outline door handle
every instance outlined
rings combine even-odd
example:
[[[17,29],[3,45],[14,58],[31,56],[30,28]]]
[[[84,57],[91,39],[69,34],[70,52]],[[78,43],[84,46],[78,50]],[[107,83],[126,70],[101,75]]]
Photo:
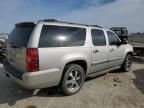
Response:
[[[110,48],[110,52],[111,52],[115,51],[113,47],[111,50]]]
[[[100,50],[97,49],[93,50],[93,53],[98,53],[99,51]]]

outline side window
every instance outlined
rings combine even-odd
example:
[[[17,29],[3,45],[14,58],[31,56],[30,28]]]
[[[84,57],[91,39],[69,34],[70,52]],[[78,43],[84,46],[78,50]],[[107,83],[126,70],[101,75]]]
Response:
[[[94,46],[105,46],[106,44],[105,36],[103,30],[96,29],[92,29],[91,31],[92,37],[92,41]]]
[[[110,45],[117,45],[119,43],[119,39],[118,38],[113,32],[107,31],[109,42]]]
[[[40,38],[39,43],[39,47],[64,47],[77,46],[81,46],[85,44],[86,34],[86,29],[84,28],[71,27],[61,26],[45,25],[44,25],[42,29]]]

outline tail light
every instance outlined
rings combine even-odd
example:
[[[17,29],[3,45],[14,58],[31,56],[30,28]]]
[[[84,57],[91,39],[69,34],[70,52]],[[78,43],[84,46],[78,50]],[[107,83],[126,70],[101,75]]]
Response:
[[[30,72],[34,72],[39,71],[39,56],[38,49],[36,48],[27,48],[26,55],[26,59],[27,71]]]

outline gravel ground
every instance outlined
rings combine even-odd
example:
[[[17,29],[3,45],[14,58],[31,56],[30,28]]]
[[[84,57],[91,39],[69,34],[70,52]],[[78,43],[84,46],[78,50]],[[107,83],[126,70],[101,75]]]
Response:
[[[80,92],[72,96],[65,96],[58,92],[52,94],[47,93],[51,89],[43,89],[38,92],[37,95],[33,95],[33,91],[27,90],[18,85],[9,79],[5,77],[4,72],[3,66],[1,64],[0,67],[0,108],[144,108],[144,58],[136,57],[135,57],[133,66],[132,67],[131,72],[121,73],[123,72],[115,71],[107,74],[93,79],[87,79],[85,82],[83,87]]]

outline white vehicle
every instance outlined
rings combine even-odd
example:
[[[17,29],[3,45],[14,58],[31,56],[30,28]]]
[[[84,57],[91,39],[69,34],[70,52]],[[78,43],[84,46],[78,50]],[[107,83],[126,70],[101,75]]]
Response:
[[[43,20],[35,23],[33,22],[28,22],[18,23],[12,32],[9,36],[8,40],[7,53],[7,58],[4,62],[4,67],[6,71],[6,75],[14,80],[21,85],[29,89],[33,89],[50,87],[55,86],[60,86],[62,92],[66,95],[71,95],[77,93],[81,88],[86,77],[94,76],[106,73],[107,72],[121,68],[124,71],[129,71],[132,64],[132,60],[133,50],[132,46],[127,43],[123,43],[119,38],[113,31],[99,27],[99,26],[70,23],[53,20]]]

